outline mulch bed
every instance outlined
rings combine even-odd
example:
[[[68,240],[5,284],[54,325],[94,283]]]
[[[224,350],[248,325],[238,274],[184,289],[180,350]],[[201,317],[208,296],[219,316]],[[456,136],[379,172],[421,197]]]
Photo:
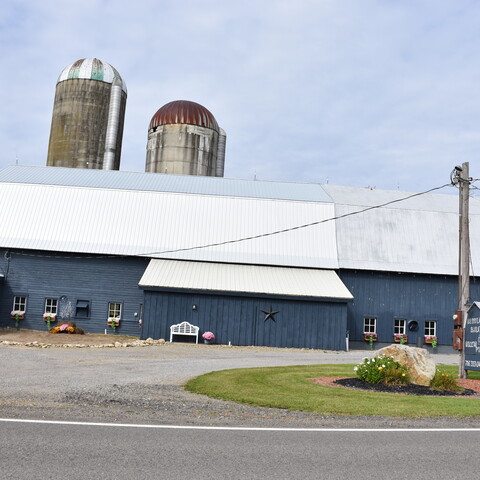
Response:
[[[470,396],[475,394],[474,390],[470,389],[465,389],[465,391],[461,393],[457,393],[446,391],[433,390],[430,387],[412,384],[396,385],[373,384],[364,381],[359,378],[347,378],[336,380],[334,383],[338,385],[355,389],[368,390],[372,390],[377,392],[424,396]]]
[[[448,392],[433,390],[428,387],[413,384],[393,386],[389,386],[381,384],[370,384],[356,377],[339,378],[337,377],[319,377],[311,380],[315,383],[326,386],[341,387],[359,390],[398,394],[425,396],[449,396],[460,397],[467,396],[471,398],[480,398],[480,381],[468,379],[459,379],[458,381],[461,386],[465,388],[464,392],[459,394]]]

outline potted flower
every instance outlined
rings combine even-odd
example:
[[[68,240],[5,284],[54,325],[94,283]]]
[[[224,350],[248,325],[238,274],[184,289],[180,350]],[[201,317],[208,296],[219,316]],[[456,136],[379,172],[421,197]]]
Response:
[[[203,341],[204,339],[204,343],[209,344],[214,342],[215,340],[215,336],[212,332],[208,331],[207,331],[202,334]]]
[[[112,328],[113,332],[115,332],[117,327],[119,327],[120,323],[120,319],[116,317],[109,317],[107,320],[107,324]]]
[[[425,336],[425,343],[430,344],[431,344],[433,349],[434,349],[437,347],[438,343],[438,338],[435,336]]]
[[[19,329],[19,321],[23,319],[24,319],[25,311],[17,310],[12,310],[11,313],[11,318],[15,320],[16,328]]]
[[[373,342],[377,341],[377,334],[372,332],[364,332],[364,340],[368,342],[373,341]]]
[[[404,344],[408,342],[408,338],[406,334],[394,334],[394,342],[397,343]]]
[[[376,342],[377,340],[377,334],[372,332],[364,332],[364,340],[369,342],[370,351],[371,350],[373,350],[373,342]]]
[[[46,312],[43,314],[43,318],[44,320],[47,324],[47,329],[50,330],[51,326],[50,327],[51,322],[55,322],[56,320],[56,314],[54,314],[50,312]]]

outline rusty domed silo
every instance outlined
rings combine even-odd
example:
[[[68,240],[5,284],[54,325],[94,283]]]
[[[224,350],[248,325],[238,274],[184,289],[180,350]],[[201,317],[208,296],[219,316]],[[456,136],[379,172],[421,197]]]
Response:
[[[226,134],[218,125],[212,113],[198,103],[182,100],[178,100],[168,103],[159,109],[152,118],[149,126],[146,163],[145,172],[209,176],[224,176],[225,143]]]
[[[126,85],[115,68],[107,63],[95,58],[78,60],[64,69],[58,78],[54,103],[47,162],[47,166],[56,166],[78,168],[118,170],[120,166],[120,161],[127,93]]]

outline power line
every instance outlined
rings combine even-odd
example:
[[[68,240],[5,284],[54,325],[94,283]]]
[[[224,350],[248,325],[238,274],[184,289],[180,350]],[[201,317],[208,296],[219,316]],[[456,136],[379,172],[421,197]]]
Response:
[[[270,232],[224,241],[188,247],[152,252],[127,255],[117,255],[113,254],[105,255],[75,255],[62,258],[114,258],[145,257],[196,250],[243,242],[276,235],[306,228],[322,224],[367,212],[373,210],[381,208],[432,192],[447,187],[451,187],[452,183],[448,183],[441,186],[435,187],[425,191],[413,194],[397,199],[386,202],[382,204],[371,206],[358,211],[344,214],[313,222]],[[18,255],[53,258],[50,256],[15,252]]]
[[[450,183],[441,186],[432,188],[423,192],[412,194],[408,196],[373,206],[354,212],[352,212],[322,220],[296,226],[271,232],[230,240],[191,247],[154,252],[139,254],[139,256],[146,256],[157,255],[202,249],[247,241],[266,237],[310,227],[336,220],[363,213],[372,210],[385,207],[389,205],[403,201],[448,187],[452,187]]]

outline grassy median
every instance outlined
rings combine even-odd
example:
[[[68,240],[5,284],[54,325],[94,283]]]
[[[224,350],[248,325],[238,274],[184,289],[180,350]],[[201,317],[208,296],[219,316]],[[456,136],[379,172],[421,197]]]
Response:
[[[342,415],[393,416],[414,418],[420,417],[459,416],[457,417],[480,416],[480,400],[466,397],[435,397],[400,395],[351,390],[340,387],[326,387],[314,383],[309,379],[322,376],[350,377],[354,376],[353,365],[315,365],[311,366],[296,366],[226,370],[203,375],[189,381],[185,386],[188,391],[216,398],[250,405],[291,410],[311,412],[323,415]],[[452,366],[439,366],[442,370],[448,373],[456,374],[458,367]],[[470,378],[480,378],[479,372],[473,372]]]

